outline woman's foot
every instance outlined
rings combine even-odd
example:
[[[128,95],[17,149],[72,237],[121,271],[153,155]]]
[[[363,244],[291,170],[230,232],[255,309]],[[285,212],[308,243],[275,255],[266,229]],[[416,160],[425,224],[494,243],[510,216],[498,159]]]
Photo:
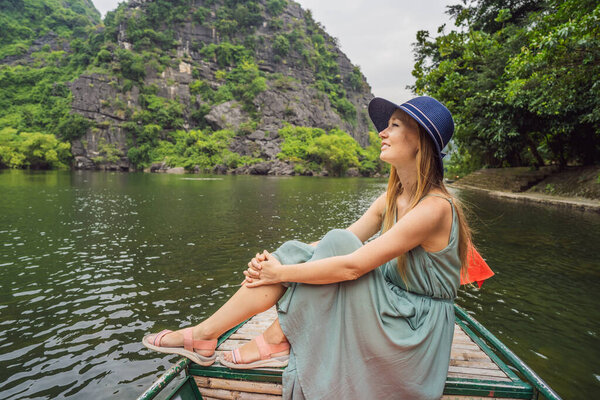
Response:
[[[287,366],[289,362],[289,352],[290,346],[287,341],[279,344],[270,344],[266,342],[263,333],[257,337],[253,339],[249,345],[254,344],[258,351],[258,360],[252,361],[245,359],[240,352],[240,348],[234,350],[228,354],[224,354],[220,359],[221,364],[230,368],[235,369],[272,368],[283,368]]]
[[[239,356],[234,360],[233,352],[227,352],[223,354],[223,359],[229,363],[248,364],[261,360],[261,356],[257,340],[252,340],[239,348]],[[269,340],[264,336],[265,341],[268,346],[275,346],[280,345],[283,349],[287,343],[287,349],[273,353],[269,353],[271,358],[276,358],[289,355],[289,343],[284,339],[283,341],[273,340]]]
[[[160,347],[184,347],[184,330],[190,328],[185,328],[165,334],[160,340]],[[219,339],[202,333],[202,330],[199,325],[192,328],[192,339],[195,341],[209,341]],[[202,349],[194,348],[194,352],[202,356],[207,357],[214,355],[214,349]],[[153,342],[158,334],[155,334],[147,336],[148,341]]]
[[[278,351],[272,353],[269,352],[271,358],[276,358],[289,355],[289,344],[279,324],[278,318],[276,319],[272,325],[261,335],[264,340],[264,344],[260,342],[262,339],[257,338],[236,349],[236,353],[239,359],[234,360],[233,352],[224,353],[222,357],[227,363],[248,364],[261,360],[259,344]]]
[[[157,334],[146,335],[142,340],[143,345],[152,350],[167,354],[177,354],[188,358],[199,365],[206,366],[212,365],[216,358],[215,349],[217,345],[217,339],[198,339],[198,336],[205,337],[208,335],[197,335],[198,327],[192,327],[174,332],[168,330],[164,330]]]

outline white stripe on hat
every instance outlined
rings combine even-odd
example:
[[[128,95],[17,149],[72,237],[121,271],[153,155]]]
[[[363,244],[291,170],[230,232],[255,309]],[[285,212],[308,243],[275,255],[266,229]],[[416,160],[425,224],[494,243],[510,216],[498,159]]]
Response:
[[[406,112],[420,124],[427,131],[434,142],[437,146],[438,147],[440,147],[439,143],[436,141],[434,136],[430,129],[418,116],[418,115],[413,112],[402,105],[402,106],[399,107],[404,110]]]
[[[412,104],[407,102],[405,105],[409,105],[413,107],[422,114],[433,127],[435,130],[437,134],[440,139],[440,151],[444,146],[444,142],[441,135],[436,126],[427,116],[425,113],[424,113],[418,108]]]

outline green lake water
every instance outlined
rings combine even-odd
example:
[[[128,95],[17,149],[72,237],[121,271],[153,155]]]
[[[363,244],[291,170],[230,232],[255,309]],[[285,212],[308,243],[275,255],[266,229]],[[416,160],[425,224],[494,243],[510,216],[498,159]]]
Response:
[[[314,242],[330,229],[348,227],[386,187],[385,180],[354,178],[272,177],[176,175],[74,171],[0,171],[0,399],[48,398],[135,398],[178,358],[148,351],[140,343],[145,333],[188,326],[201,320],[219,307],[235,291],[247,261],[260,249],[273,250],[288,238]],[[476,243],[496,274],[481,289],[463,288],[457,301],[536,371],[565,399],[589,399],[600,391],[600,316],[598,296],[600,289],[600,215],[511,202],[464,191],[457,194],[472,209]]]

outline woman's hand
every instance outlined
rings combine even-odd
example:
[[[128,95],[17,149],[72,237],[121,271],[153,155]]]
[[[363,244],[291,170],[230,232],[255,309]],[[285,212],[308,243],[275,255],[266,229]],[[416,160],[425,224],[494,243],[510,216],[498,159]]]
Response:
[[[272,256],[265,250],[263,253],[265,260],[257,264],[250,262],[251,268],[243,272],[246,276],[245,286],[249,288],[273,284],[282,282],[279,276],[282,267],[281,263],[276,258]]]
[[[252,282],[252,277],[259,277],[259,272],[262,267],[261,267],[260,263],[266,260],[266,257],[268,253],[265,249],[262,253],[256,253],[255,257],[251,259],[251,260],[248,264],[248,269],[243,272],[246,277],[244,281],[242,281],[240,285],[243,286],[247,283]]]

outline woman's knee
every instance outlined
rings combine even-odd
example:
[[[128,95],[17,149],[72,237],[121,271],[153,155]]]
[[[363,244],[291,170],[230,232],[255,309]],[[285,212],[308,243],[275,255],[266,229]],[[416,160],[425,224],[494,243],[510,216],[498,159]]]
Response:
[[[285,242],[281,245],[279,247],[276,251],[279,252],[284,252],[294,250],[296,250],[302,243],[296,240],[290,240]]]
[[[354,243],[363,244],[360,240],[355,234],[350,231],[346,229],[332,229],[323,237],[322,241],[329,241],[335,243],[339,242],[344,243],[349,241]]]
[[[308,260],[312,255],[314,251],[314,247],[296,240],[285,241],[275,252],[271,253],[280,263],[285,264],[294,264],[304,262]]]
[[[329,248],[339,255],[351,253],[362,245],[362,243],[358,237],[350,231],[343,229],[333,229],[324,236],[319,243],[319,247]]]

